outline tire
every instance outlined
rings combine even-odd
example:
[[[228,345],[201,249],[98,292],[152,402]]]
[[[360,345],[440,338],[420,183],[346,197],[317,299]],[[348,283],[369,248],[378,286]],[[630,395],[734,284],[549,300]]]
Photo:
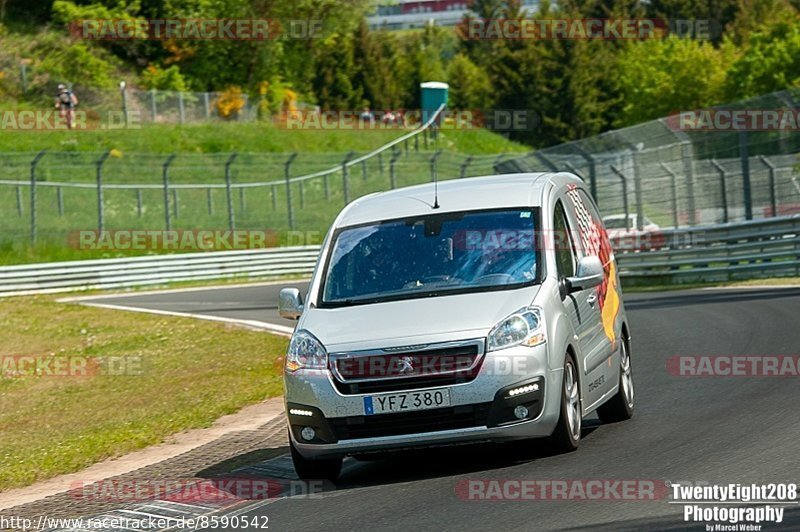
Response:
[[[564,370],[564,376],[562,382],[561,403],[559,420],[553,433],[550,437],[550,443],[556,450],[564,453],[574,451],[578,448],[581,436],[582,416],[580,400],[580,392],[577,367],[571,354],[567,353],[565,357]]]
[[[290,440],[291,455],[295,471],[300,479],[305,480],[328,480],[333,482],[338,478],[342,468],[343,458],[315,459],[308,459],[302,456],[295,447],[293,442]]]
[[[618,392],[611,398],[597,409],[598,416],[603,423],[613,423],[627,420],[632,417],[634,409],[634,390],[631,365],[631,360],[627,341],[623,339],[621,343],[620,354],[620,373],[618,385]]]

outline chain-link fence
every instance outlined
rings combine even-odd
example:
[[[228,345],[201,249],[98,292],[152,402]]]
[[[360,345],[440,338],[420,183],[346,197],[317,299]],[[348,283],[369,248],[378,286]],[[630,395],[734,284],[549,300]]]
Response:
[[[78,82],[56,79],[46,72],[38,72],[25,61],[17,63],[9,57],[0,57],[0,95],[26,102],[25,107],[52,108],[59,82],[66,84],[79,100],[77,109],[85,113],[89,120],[118,122],[119,127],[127,121],[127,125],[132,126],[155,123],[187,124],[218,120],[235,121],[256,121],[292,109],[310,109],[314,107],[303,102],[289,101],[274,103],[267,94],[253,97],[241,91],[209,92],[150,90],[131,87],[120,80],[119,90],[90,87]]]
[[[676,227],[718,223],[796,213],[800,212],[800,185],[797,166],[800,149],[800,128],[797,123],[800,91],[784,91],[713,109],[697,110],[533,152],[502,165],[504,171],[543,171],[556,169],[572,171],[588,182],[604,215],[625,215],[634,228],[643,229],[649,219],[663,227]]]
[[[800,184],[797,167],[800,138],[796,130],[687,131],[664,119],[529,153],[472,156],[439,149],[436,134],[419,129],[371,153],[286,154],[252,153],[181,154],[173,155],[72,152],[0,153],[0,199],[2,240],[23,242],[46,241],[59,245],[70,245],[77,230],[250,229],[274,231],[285,244],[317,243],[342,206],[364,194],[425,182],[513,171],[571,170],[588,183],[605,217],[614,215],[631,229],[680,227],[800,213]],[[730,108],[797,110],[795,92],[769,95]],[[305,232],[304,240],[291,240],[286,231]]]
[[[209,229],[249,229],[275,232],[278,243],[317,242],[340,208],[355,198],[371,192],[422,182],[441,172],[459,171],[461,176],[490,173],[497,156],[464,159],[454,154],[434,151],[439,137],[427,129],[438,113],[434,113],[424,125],[367,154],[347,153],[284,154],[262,153],[171,154],[167,155],[109,152],[30,152],[0,153],[0,230],[6,242],[48,243],[58,246],[74,246],[81,231],[107,231]],[[302,235],[303,241],[290,240],[289,230]]]
[[[177,155],[127,154],[119,158],[104,153],[84,152],[0,153],[0,229],[4,240],[61,242],[66,245],[74,244],[75,233],[86,230],[247,229],[271,230],[282,236],[288,231],[317,232],[310,239],[318,241],[339,210],[349,201],[369,193],[431,181],[434,175],[443,179],[489,174],[498,160],[497,156],[466,156],[452,152],[415,150],[413,141],[354,164],[360,154],[181,154]],[[284,243],[300,244],[305,242],[280,240]]]

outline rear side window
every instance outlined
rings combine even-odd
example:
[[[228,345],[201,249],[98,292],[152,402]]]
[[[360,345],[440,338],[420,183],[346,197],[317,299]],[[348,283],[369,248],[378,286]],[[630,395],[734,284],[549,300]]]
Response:
[[[566,193],[574,208],[580,237],[579,247],[584,255],[598,255],[602,262],[605,266],[612,258],[612,251],[609,237],[597,208],[593,201],[583,189],[573,188]]]
[[[573,276],[575,273],[575,263],[574,244],[572,240],[572,236],[562,202],[559,200],[556,204],[554,212],[554,241],[557,271],[559,278]]]

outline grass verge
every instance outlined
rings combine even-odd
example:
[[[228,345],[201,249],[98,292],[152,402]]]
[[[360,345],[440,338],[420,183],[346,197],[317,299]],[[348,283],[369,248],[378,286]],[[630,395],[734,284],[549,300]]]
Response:
[[[0,378],[0,490],[25,486],[57,475],[76,471],[100,461],[164,441],[165,437],[184,430],[210,426],[217,418],[281,393],[280,360],[288,339],[229,325],[136,313],[116,312],[74,304],[57,303],[54,296],[0,299],[0,357],[3,363]],[[28,355],[58,362],[66,358],[88,362],[89,374],[99,360],[98,374],[91,376],[5,376],[22,368],[18,356]]]
[[[46,149],[52,151],[102,151],[114,149],[122,152],[162,154],[177,153],[216,153],[221,152],[262,153],[269,152],[284,153],[297,152],[306,153],[347,152],[351,151],[362,152],[374,149],[410,131],[405,129],[337,130],[280,129],[267,122],[212,122],[201,124],[182,125],[172,124],[145,124],[141,128],[123,129],[24,131],[0,129],[0,152],[36,152]],[[527,151],[531,149],[484,129],[443,131],[442,148],[476,155]]]

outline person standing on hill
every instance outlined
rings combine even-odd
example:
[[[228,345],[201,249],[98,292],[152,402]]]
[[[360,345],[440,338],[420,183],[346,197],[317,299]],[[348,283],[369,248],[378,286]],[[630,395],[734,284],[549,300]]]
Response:
[[[72,129],[74,109],[78,104],[78,100],[74,93],[65,84],[59,84],[55,101],[55,108],[60,110],[60,115],[66,122],[68,129]]]

